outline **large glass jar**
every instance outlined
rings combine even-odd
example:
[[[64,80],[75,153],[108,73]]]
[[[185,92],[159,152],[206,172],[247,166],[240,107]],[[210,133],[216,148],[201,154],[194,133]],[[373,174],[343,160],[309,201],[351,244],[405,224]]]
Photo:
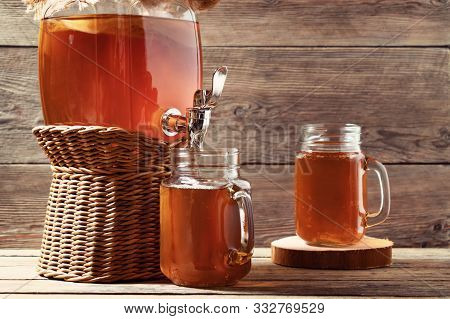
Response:
[[[172,149],[172,176],[162,182],[160,195],[161,243],[160,255],[162,272],[175,284],[186,286],[199,287],[233,285],[250,271],[252,254],[254,243],[252,205],[250,194],[250,184],[239,176],[238,153],[237,149],[205,150],[183,149]]]
[[[199,27],[194,13],[186,1],[90,0],[71,0],[69,1],[53,1],[44,14],[40,27],[39,54],[39,73],[43,111],[46,124],[59,125],[95,125],[120,127],[133,132],[138,131],[159,139],[169,139],[161,133],[160,118],[167,109],[175,107],[183,113],[187,107],[192,106],[193,94],[202,86],[202,60]]]

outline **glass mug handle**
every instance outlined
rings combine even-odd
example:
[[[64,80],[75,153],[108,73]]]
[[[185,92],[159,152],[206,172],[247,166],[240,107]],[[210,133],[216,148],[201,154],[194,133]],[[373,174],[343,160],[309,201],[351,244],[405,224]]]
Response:
[[[380,187],[381,197],[380,207],[379,207],[378,211],[372,212],[367,212],[367,228],[383,223],[387,218],[389,214],[390,210],[390,189],[388,175],[385,166],[380,162],[376,160],[366,156],[366,170],[375,172],[378,178]]]
[[[254,242],[253,210],[252,200],[250,194],[244,190],[241,190],[234,193],[232,197],[237,203],[239,210],[241,230],[241,245],[239,249],[230,249],[228,256],[228,265],[242,265],[248,262],[251,258],[253,254]]]

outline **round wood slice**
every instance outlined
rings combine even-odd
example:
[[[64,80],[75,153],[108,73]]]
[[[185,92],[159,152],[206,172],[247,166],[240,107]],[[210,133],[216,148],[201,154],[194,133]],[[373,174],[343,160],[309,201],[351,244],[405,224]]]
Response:
[[[383,267],[388,266],[392,264],[392,250],[393,242],[385,239],[379,239],[365,236],[360,242],[355,245],[337,248],[311,246],[297,236],[292,236],[277,240],[272,242],[271,246],[272,250],[272,262],[279,265],[302,268],[323,269],[365,269]]]

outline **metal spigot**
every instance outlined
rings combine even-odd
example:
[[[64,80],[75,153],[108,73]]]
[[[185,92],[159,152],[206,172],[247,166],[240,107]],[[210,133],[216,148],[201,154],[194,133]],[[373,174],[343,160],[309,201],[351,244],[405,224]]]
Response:
[[[227,75],[227,66],[223,66],[215,70],[212,81],[212,90],[197,90],[194,95],[193,107],[187,109],[187,113],[184,117],[179,110],[175,108],[171,108],[164,113],[161,119],[162,131],[168,136],[173,136],[186,131],[188,147],[198,148],[202,148],[203,144],[210,122],[211,116],[211,112],[217,105],[224,87]]]

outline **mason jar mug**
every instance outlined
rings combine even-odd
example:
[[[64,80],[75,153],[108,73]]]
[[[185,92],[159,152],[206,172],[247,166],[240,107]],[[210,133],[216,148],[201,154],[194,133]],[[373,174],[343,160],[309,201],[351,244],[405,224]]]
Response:
[[[390,208],[390,195],[388,175],[384,166],[378,161],[363,154],[360,148],[360,126],[349,124],[342,125],[324,124],[310,124],[302,127],[302,143],[301,150],[296,157],[296,171],[295,176],[296,194],[296,225],[297,235],[311,245],[339,246],[351,245],[362,239],[367,228],[381,223],[387,218]],[[379,179],[381,194],[381,200],[379,210],[372,212],[367,209],[367,171],[374,171]]]
[[[179,148],[172,150],[172,176],[162,182],[160,192],[161,247],[160,252],[161,271],[174,283],[183,286],[200,287],[232,285],[249,273],[251,266],[251,259],[254,243],[252,208],[250,184],[239,176],[238,153],[237,149],[204,150]]]

